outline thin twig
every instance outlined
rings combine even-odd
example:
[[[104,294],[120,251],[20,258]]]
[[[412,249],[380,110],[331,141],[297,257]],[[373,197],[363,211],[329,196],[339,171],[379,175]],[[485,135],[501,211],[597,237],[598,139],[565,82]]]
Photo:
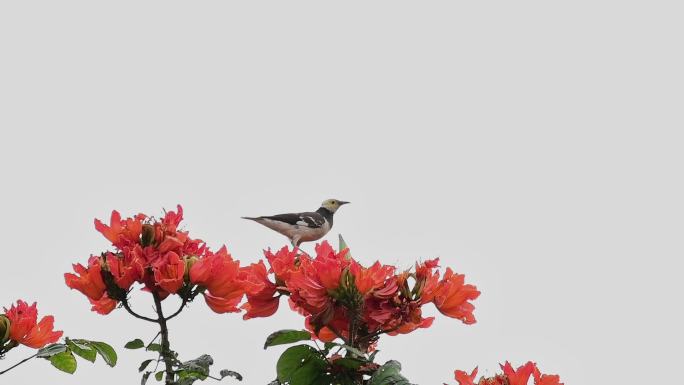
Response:
[[[1,375],[24,363],[29,360],[36,357],[39,354],[37,353],[27,358],[26,358],[12,366],[7,369],[0,371],[0,375]]]
[[[140,315],[133,311],[129,305],[128,300],[126,299],[121,300],[123,306],[129,313],[135,317],[149,322],[158,323],[158,320],[144,316]]]
[[[187,299],[184,298],[182,301],[181,305],[178,310],[169,316],[165,318],[165,321],[168,321],[173,318],[180,314],[183,309],[187,303],[188,302]]]

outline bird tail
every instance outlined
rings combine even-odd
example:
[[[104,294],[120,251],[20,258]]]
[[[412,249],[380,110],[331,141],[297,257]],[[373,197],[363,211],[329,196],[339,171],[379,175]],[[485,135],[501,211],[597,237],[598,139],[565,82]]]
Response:
[[[251,220],[255,221],[259,218],[253,217],[240,217],[243,219]]]

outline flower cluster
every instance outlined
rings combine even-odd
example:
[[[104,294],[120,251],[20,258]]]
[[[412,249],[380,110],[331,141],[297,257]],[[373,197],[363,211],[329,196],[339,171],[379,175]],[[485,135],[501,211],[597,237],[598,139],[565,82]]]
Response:
[[[463,275],[456,274],[448,267],[442,276],[437,269],[438,259],[416,264],[415,270],[398,272],[396,267],[377,262],[367,268],[351,258],[346,248],[337,253],[326,241],[315,246],[315,258],[285,247],[274,253],[269,250],[264,252],[270,268],[262,261],[250,267],[247,290],[247,301],[242,307],[246,310],[245,319],[270,316],[277,310],[280,296],[289,296],[290,307],[306,317],[306,326],[320,340],[329,341],[339,337],[349,345],[368,351],[372,350],[380,334],[403,334],[432,325],[433,317],[423,317],[421,307],[432,302],[442,314],[460,320],[466,324],[474,324],[473,305],[469,301],[476,299],[480,293],[474,285],[465,284]]]
[[[92,310],[102,314],[109,314],[121,301],[126,302],[127,295],[134,283],[142,284],[145,290],[151,292],[162,300],[173,294],[179,295],[184,301],[189,301],[201,293],[212,310],[218,313],[238,312],[247,282],[247,270],[239,267],[239,261],[233,260],[225,246],[216,252],[211,251],[202,240],[190,238],[188,232],[179,230],[179,225],[183,218],[183,210],[179,204],[176,211],[167,211],[161,220],[141,214],[123,220],[117,211],[112,211],[109,226],[95,219],[95,227],[115,248],[89,258],[87,266],[76,263],[73,267],[76,274],[68,273],[64,275],[67,286],[84,294],[92,304]]]
[[[54,316],[44,316],[39,322],[36,302],[29,306],[26,302],[19,300],[8,309],[4,307],[4,314],[0,314],[0,354],[1,354],[21,344],[33,348],[39,349],[50,343],[53,343],[60,339],[63,333],[62,331],[54,331]]]
[[[475,378],[479,369],[475,368],[469,375],[466,371],[455,370],[455,377],[459,385],[527,385],[531,375],[534,380],[534,385],[564,385],[560,381],[559,375],[552,375],[542,374],[534,362],[528,362],[515,370],[508,361],[505,364],[501,365],[502,373],[489,378],[481,377],[479,381],[475,383]]]

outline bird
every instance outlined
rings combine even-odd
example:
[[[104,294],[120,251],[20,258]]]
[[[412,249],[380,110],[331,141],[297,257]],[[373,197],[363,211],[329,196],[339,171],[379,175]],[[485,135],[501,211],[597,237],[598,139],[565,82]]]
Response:
[[[301,243],[318,240],[327,234],[333,226],[333,217],[336,211],[343,205],[350,203],[336,199],[327,199],[321,203],[321,207],[314,212],[288,213],[269,216],[251,217],[241,217],[244,219],[252,220],[277,232],[287,237],[291,242],[294,247],[298,248]]]

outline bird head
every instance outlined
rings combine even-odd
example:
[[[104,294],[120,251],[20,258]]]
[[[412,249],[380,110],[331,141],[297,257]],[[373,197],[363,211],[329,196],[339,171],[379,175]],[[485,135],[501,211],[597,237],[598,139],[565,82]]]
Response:
[[[343,201],[336,199],[328,199],[324,201],[323,201],[321,205],[321,207],[322,207],[328,210],[333,213],[335,213],[339,208],[341,206],[350,202]]]

